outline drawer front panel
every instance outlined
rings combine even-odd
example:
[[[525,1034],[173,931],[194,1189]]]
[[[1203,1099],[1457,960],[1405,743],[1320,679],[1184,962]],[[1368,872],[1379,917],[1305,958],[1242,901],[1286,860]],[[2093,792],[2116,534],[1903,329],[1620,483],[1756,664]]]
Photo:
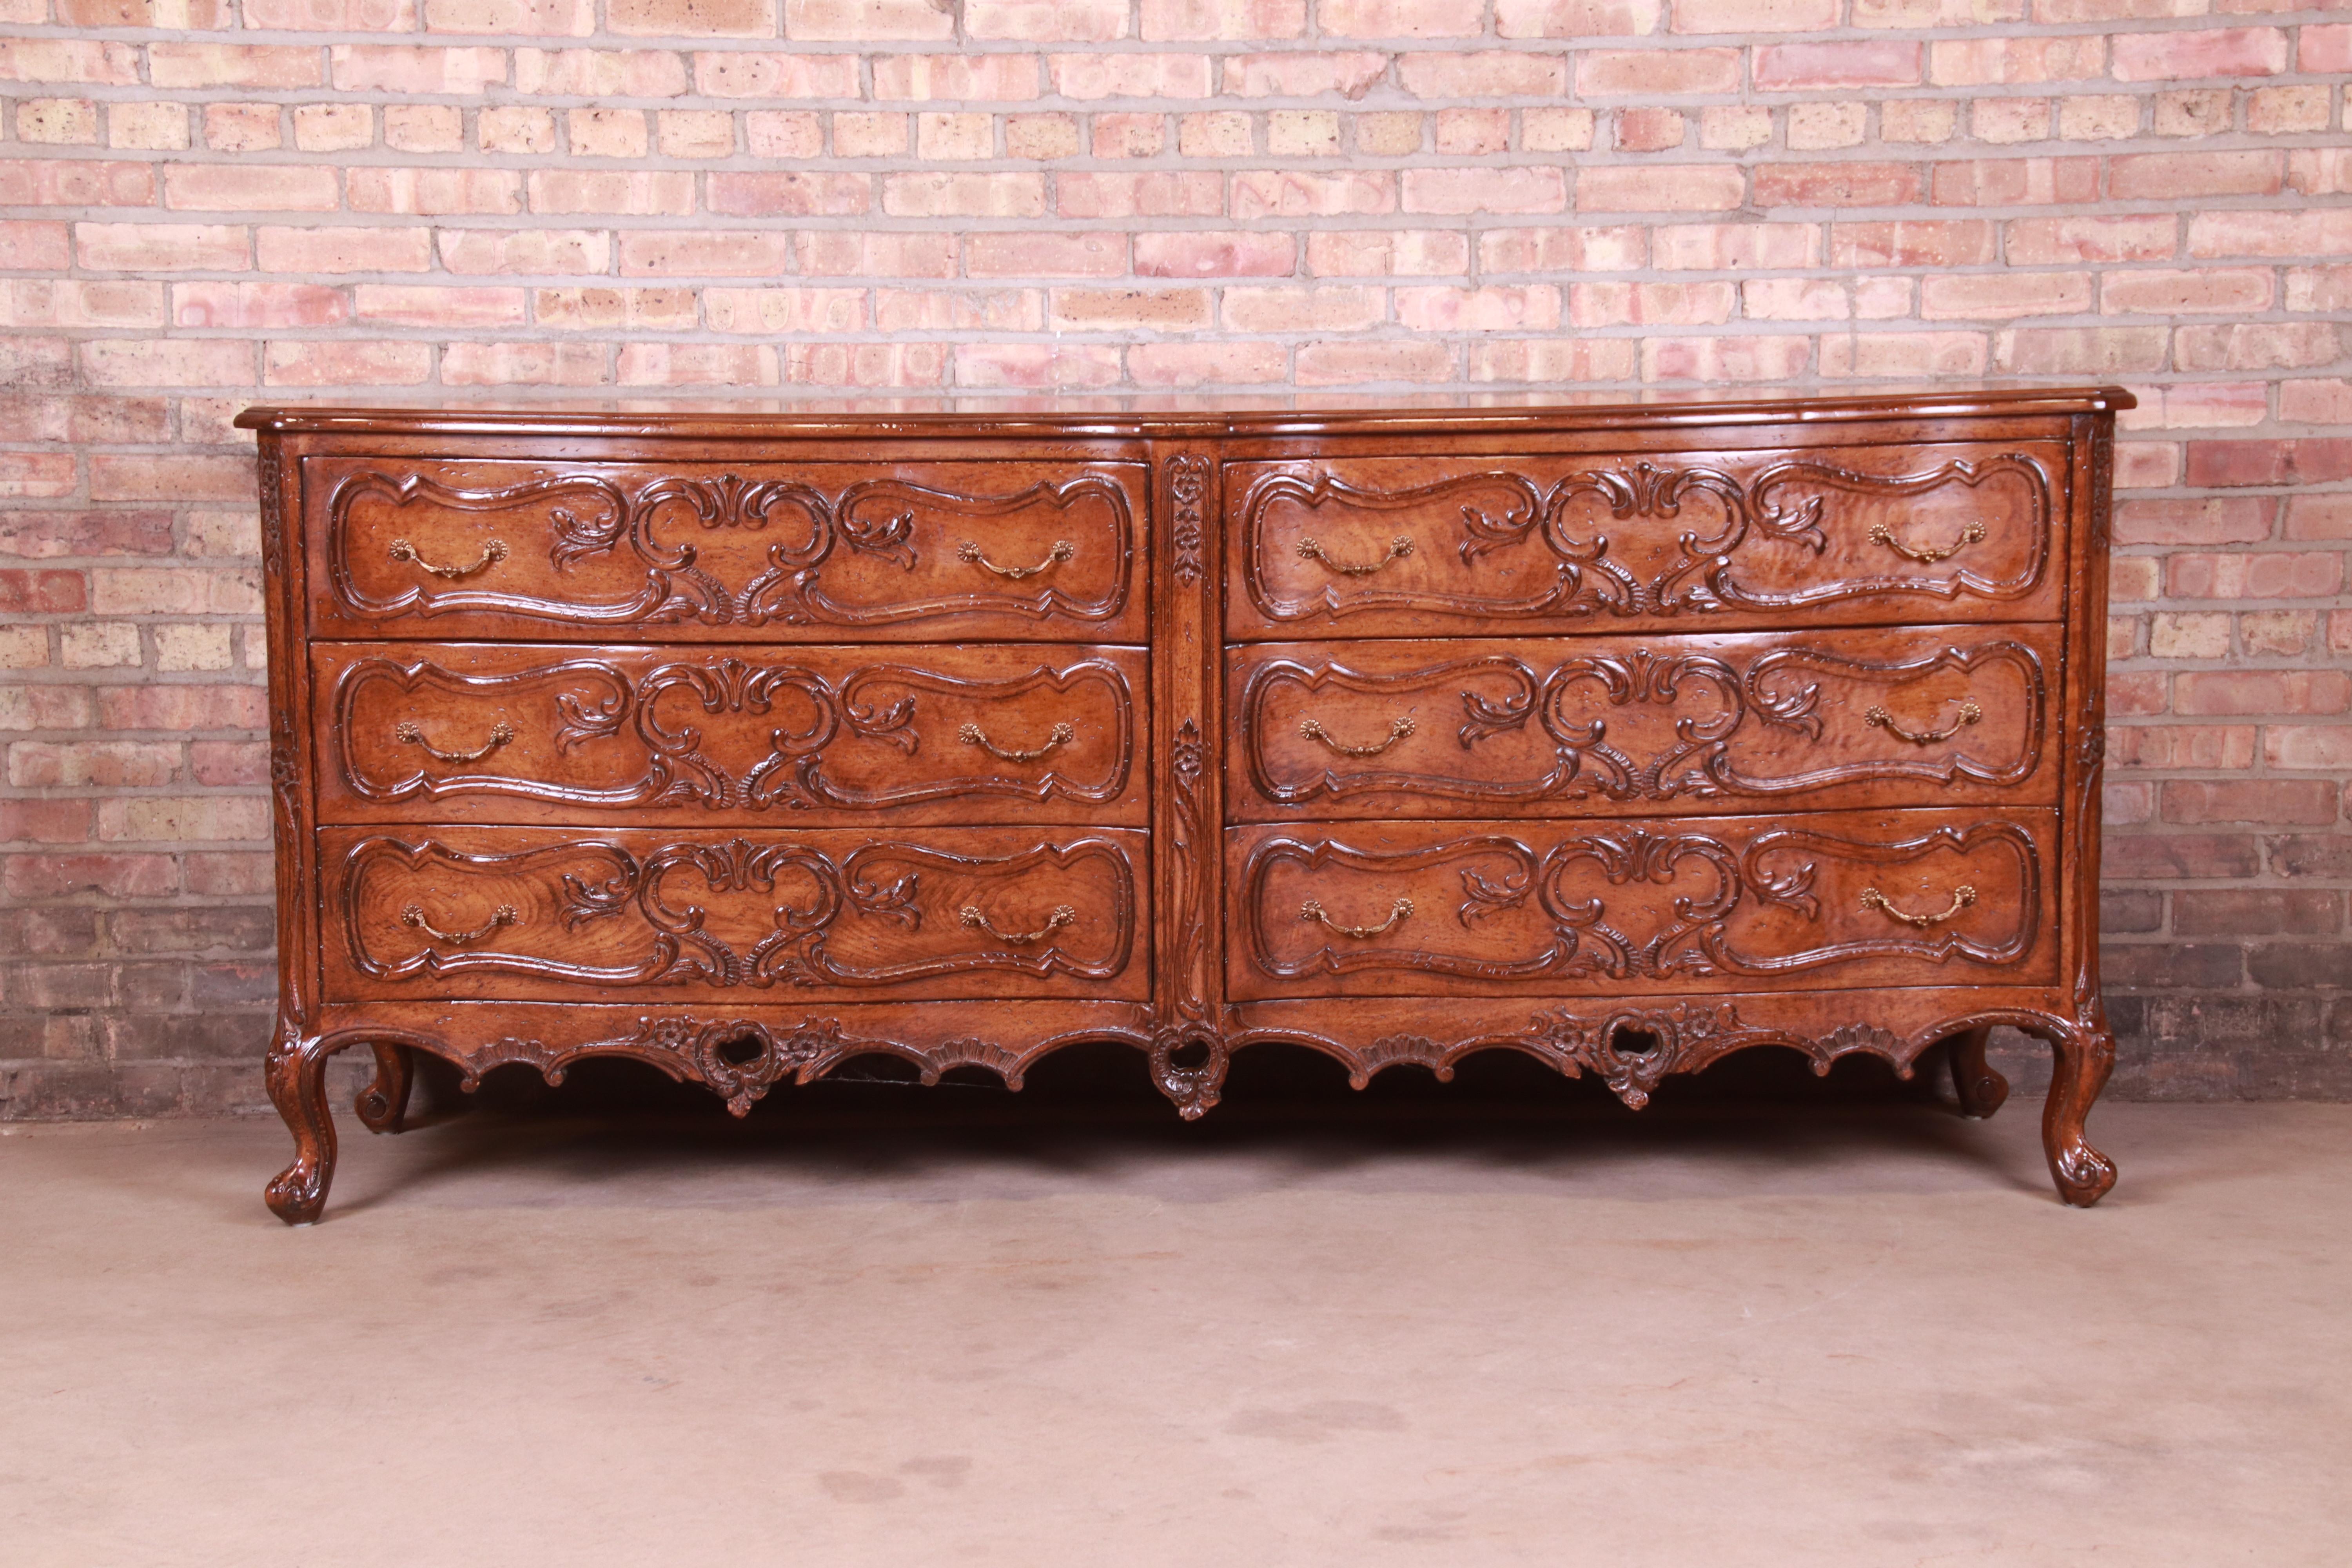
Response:
[[[323,989],[328,999],[399,998],[678,1001],[695,995],[829,994],[845,998],[1078,996],[1142,999],[1149,983],[1148,923],[1139,912],[1150,884],[1146,835],[1128,828],[1041,834],[1037,830],[961,828],[887,839],[852,830],[687,837],[641,830],[587,835],[551,829],[427,827],[399,831],[333,826],[320,833],[325,939]]]
[[[1574,816],[1753,811],[1778,802],[1811,810],[1856,805],[2047,804],[2057,800],[2062,641],[2058,626],[1944,626],[1674,637],[1249,644],[1227,650],[1227,700],[1234,729],[1225,799],[1232,819],[1265,821],[1394,816]]]
[[[1367,823],[1327,829],[1268,826],[1229,830],[1229,987],[1235,999],[1321,994],[1565,994],[1748,990],[1773,984],[1843,986],[2048,983],[2057,973],[2055,814],[2031,811],[1840,813],[1795,817],[1654,820],[1639,824]]]
[[[321,818],[331,821],[671,822],[869,821],[883,814],[920,821],[1036,820],[1144,824],[1149,804],[1139,767],[1149,666],[1143,649],[998,645],[954,648],[730,646],[576,647],[549,645],[314,644],[312,688]]]
[[[1229,464],[1224,475],[1234,578],[1227,598],[1228,630],[1235,637],[1297,636],[1303,627],[1343,628],[1350,637],[1454,633],[1476,621],[1552,630],[1615,624],[1683,631],[1692,620],[1753,625],[2059,618],[2067,468],[2063,443],[2038,442],[1589,457],[1392,458]]]
[[[901,639],[964,635],[1140,643],[1146,470],[1139,464],[1021,461],[905,464],[528,463],[318,457],[304,461],[304,507],[312,545],[314,628],[325,637],[502,637],[595,639],[666,627],[664,637],[822,639],[854,636]]]

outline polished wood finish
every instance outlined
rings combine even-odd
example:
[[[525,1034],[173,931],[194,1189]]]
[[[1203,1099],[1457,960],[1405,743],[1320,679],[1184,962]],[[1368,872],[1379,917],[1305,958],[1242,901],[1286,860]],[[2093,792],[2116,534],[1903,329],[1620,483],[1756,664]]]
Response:
[[[1472,1051],[1512,1048],[1644,1104],[1663,1079],[1756,1046],[1948,1067],[1962,1111],[1990,1115],[2008,1091],[1984,1054],[1996,1025],[2040,1034],[2056,1053],[2043,1136],[2061,1195],[2089,1205],[2115,1180],[2083,1125],[2114,1057],[2097,992],[2095,908],[2106,551],[2116,390],[1585,406],[795,408],[769,415],[252,409],[239,422],[260,432],[282,965],[268,1081],[298,1151],[267,1195],[289,1223],[319,1216],[335,1163],[326,1060],[364,1047],[376,1070],[354,1109],[371,1131],[401,1127],[418,1051],[482,1072],[622,1056],[712,1088],[735,1111],[864,1053],[1021,1079],[1044,1053],[1086,1039],[1128,1043],[1184,1117],[1216,1105],[1234,1050],[1278,1039],[1331,1054],[1359,1084],[1401,1062],[1446,1076]]]

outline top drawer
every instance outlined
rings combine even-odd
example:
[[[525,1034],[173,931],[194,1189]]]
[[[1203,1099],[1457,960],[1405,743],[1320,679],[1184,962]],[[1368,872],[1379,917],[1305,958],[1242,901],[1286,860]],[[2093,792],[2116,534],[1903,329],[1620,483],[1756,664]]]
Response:
[[[670,638],[740,638],[754,627],[775,638],[917,640],[955,636],[1142,642],[1146,472],[1142,464],[1026,461],[890,463],[537,463],[331,456],[304,459],[302,494],[311,577],[313,636],[640,639],[655,627]]]
[[[1226,626],[1233,637],[1295,637],[1318,625],[1351,636],[1456,635],[1476,624],[1557,631],[1606,626],[1692,630],[1692,621],[1750,626],[2060,618],[2065,552],[2066,447],[2048,441],[1629,455],[1457,456],[1234,463],[1225,469],[1231,570]]]

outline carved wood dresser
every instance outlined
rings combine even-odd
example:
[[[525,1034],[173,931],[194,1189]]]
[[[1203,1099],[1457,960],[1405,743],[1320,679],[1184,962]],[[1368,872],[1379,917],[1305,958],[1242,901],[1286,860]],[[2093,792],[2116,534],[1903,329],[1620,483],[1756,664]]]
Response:
[[[1750,1046],[1950,1064],[1963,1110],[1990,1113],[2008,1088],[1985,1060],[1990,1028],[2015,1025],[2054,1048],[2042,1134],[2059,1193],[2087,1205],[2115,1180],[2083,1124],[2113,1058],[2095,969],[2105,563],[2115,388],[1855,399],[1332,411],[673,415],[255,409],[266,552],[282,1000],[267,1078],[298,1148],[267,1200],[289,1223],[320,1214],[336,1157],[323,1067],[349,1047],[373,1054],[361,1121],[397,1129],[418,1051],[482,1072],[618,1055],[708,1086],[740,1114],[771,1089],[878,1051],[936,1076],[975,1066],[1015,1087],[1041,1055],[1082,1039],[1128,1043],[1185,1118],[1214,1106],[1234,1049],[1286,1040],[1334,1056],[1360,1087],[1386,1067],[1515,1048],[1642,1105],[1661,1079]]]

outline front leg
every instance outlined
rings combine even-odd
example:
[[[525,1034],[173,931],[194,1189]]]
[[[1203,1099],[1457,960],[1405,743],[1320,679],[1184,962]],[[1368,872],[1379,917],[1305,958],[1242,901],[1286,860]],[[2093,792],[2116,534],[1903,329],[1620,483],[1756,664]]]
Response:
[[[2116,1182],[2115,1163],[2085,1141],[2084,1125],[2089,1110],[2114,1068],[2115,1040],[2101,1018],[2083,1026],[2060,1025],[2046,1032],[2056,1054],[2053,1079],[2045,1104],[2042,1130],[2046,1155],[2058,1192],[2069,1205],[2086,1207],[2097,1202]]]
[[[373,1133],[402,1131],[414,1079],[414,1054],[409,1047],[389,1042],[372,1042],[376,1071],[373,1081],[355,1100],[354,1111]]]
[[[294,1136],[296,1159],[265,1187],[265,1199],[271,1210],[290,1226],[314,1223],[320,1216],[331,1182],[338,1145],[323,1083],[327,1060],[345,1043],[304,1035],[290,1022],[282,1023],[266,1058],[266,1083],[271,1099]]]
[[[1991,1031],[1989,1026],[1967,1030],[1951,1037],[1948,1046],[1949,1065],[1961,1113],[1971,1118],[1990,1118],[2006,1100],[2010,1086],[2006,1079],[1987,1061],[1987,1048]]]

